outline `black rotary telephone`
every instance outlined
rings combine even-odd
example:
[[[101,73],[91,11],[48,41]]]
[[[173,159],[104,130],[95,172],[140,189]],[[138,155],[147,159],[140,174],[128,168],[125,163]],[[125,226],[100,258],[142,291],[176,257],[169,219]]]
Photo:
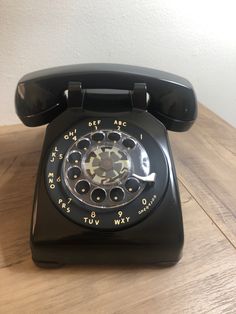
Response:
[[[110,64],[82,64],[48,69],[28,74],[19,81],[16,92],[16,112],[26,126],[38,126],[48,123],[38,172],[33,209],[31,232],[31,247],[33,260],[37,265],[47,267],[56,267],[64,264],[81,263],[135,264],[139,263],[174,264],[180,259],[183,242],[183,232],[181,208],[177,180],[166,129],[174,131],[184,131],[189,129],[195,121],[197,114],[196,100],[191,84],[183,78],[157,70],[133,66]]]

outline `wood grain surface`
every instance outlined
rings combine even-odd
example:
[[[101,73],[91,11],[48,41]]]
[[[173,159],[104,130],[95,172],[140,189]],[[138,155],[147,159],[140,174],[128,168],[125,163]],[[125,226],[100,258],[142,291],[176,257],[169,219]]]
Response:
[[[204,107],[200,106],[199,117],[194,127],[187,133],[169,133],[178,175],[182,202],[185,233],[185,242],[183,259],[175,266],[170,268],[146,267],[69,266],[54,270],[38,269],[31,261],[29,245],[29,232],[32,202],[35,178],[44,132],[44,127],[32,129],[19,125],[0,128],[0,300],[0,313],[200,313],[236,313],[236,144],[236,133],[234,129]]]

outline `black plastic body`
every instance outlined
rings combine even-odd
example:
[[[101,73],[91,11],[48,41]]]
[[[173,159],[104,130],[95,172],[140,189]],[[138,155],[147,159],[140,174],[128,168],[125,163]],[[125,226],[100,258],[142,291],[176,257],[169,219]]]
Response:
[[[181,258],[184,239],[181,207],[177,179],[168,137],[167,130],[186,131],[191,127],[197,116],[197,103],[192,86],[187,80],[172,74],[152,69],[134,66],[115,64],[79,64],[42,70],[25,75],[18,83],[15,96],[16,113],[26,126],[36,126],[48,123],[39,166],[36,184],[30,237],[32,257],[37,265],[47,267],[55,267],[65,264],[145,264],[173,265]],[[106,218],[100,221],[98,228],[85,225],[82,220],[75,220],[74,213],[82,215],[88,208],[72,201],[71,212],[67,214],[58,206],[58,196],[63,186],[63,180],[58,180],[58,169],[63,169],[61,160],[51,165],[48,158],[53,150],[61,152],[58,143],[64,142],[65,132],[69,132],[74,125],[82,132],[78,138],[99,129],[100,125],[92,129],[86,129],[89,124],[86,119],[108,121],[104,130],[119,130],[139,141],[147,151],[150,161],[150,174],[156,175],[155,180],[133,200],[126,204],[122,213],[129,213],[129,222],[124,226],[114,228],[115,220],[108,220],[108,211],[101,214],[98,208],[92,210]],[[151,194],[155,197],[153,202],[144,209],[145,215],[138,209],[144,198],[149,199]],[[48,166],[50,164],[50,176],[53,175],[57,186],[51,194],[47,184],[49,175]],[[109,124],[112,119],[125,121],[126,127],[122,124],[118,127],[114,124]],[[70,146],[64,146],[63,161]],[[142,218],[132,221],[132,214]],[[118,215],[112,208],[108,208],[113,214]],[[137,135],[142,128],[142,134]]]
[[[177,180],[165,126],[147,112],[135,109],[131,112],[101,113],[82,112],[80,108],[69,108],[52,122],[47,128],[38,174],[36,187],[31,230],[31,246],[33,259],[39,266],[54,267],[64,264],[140,264],[158,264],[171,265],[176,263],[180,259],[184,240],[181,208]],[[45,157],[49,148],[57,136],[75,123],[89,117],[95,118],[110,116],[130,121],[137,125],[142,125],[157,141],[162,148],[168,162],[169,178],[166,191],[160,204],[154,208],[150,214],[140,222],[133,226],[119,231],[106,231],[90,229],[74,223],[67,219],[60,213],[52,202],[45,187]]]
[[[132,90],[135,83],[145,83],[150,97],[148,111],[165,125],[167,129],[177,131],[184,131],[190,128],[197,116],[197,110],[196,101],[192,86],[188,81],[181,77],[161,71],[153,69],[127,65],[113,64],[81,64],[77,65],[65,66],[38,71],[25,75],[19,82],[16,91],[15,99],[16,101],[16,112],[23,123],[29,126],[38,126],[50,122],[65,110],[67,106],[66,98],[64,92],[68,87],[68,81],[77,81],[81,82],[84,89],[100,89],[104,88],[109,89]],[[91,110],[98,111],[104,110],[97,103],[90,107]],[[111,102],[109,111],[113,111]]]

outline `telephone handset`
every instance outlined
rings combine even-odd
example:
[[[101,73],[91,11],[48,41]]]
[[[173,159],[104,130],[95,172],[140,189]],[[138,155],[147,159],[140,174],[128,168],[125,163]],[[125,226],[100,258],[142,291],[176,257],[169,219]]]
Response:
[[[196,100],[191,84],[183,78],[157,70],[127,65],[105,64],[83,64],[53,68],[28,74],[19,81],[16,91],[16,112],[26,126],[36,126],[48,123],[38,172],[33,209],[31,233],[31,247],[33,260],[40,266],[53,267],[69,263],[157,263],[174,264],[180,259],[183,242],[183,232],[181,208],[177,180],[166,129],[177,131],[187,131],[195,121],[197,114]]]

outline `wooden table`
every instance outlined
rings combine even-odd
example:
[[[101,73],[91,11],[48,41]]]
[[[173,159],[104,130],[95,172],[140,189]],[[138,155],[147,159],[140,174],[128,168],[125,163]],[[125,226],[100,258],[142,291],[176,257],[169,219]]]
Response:
[[[201,105],[197,124],[187,133],[169,133],[178,174],[182,202],[185,231],[185,243],[183,259],[175,266],[170,268],[144,267],[120,267],[72,266],[54,270],[38,269],[31,261],[29,245],[29,231],[34,183],[45,127],[31,129],[21,125],[0,127],[0,172],[1,176],[0,187],[0,313],[200,313],[236,313],[236,144],[236,134],[235,129]]]

